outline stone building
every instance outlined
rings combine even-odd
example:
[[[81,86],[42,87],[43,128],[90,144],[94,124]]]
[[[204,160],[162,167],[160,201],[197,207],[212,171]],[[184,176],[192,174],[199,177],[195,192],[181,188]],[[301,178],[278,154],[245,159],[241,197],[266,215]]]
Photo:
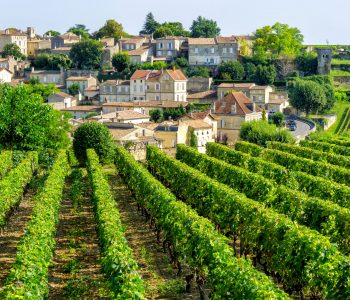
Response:
[[[51,41],[48,39],[41,40],[39,39],[31,39],[27,41],[27,53],[29,57],[34,57],[41,51],[47,50],[51,48]]]
[[[72,76],[67,78],[66,81],[66,85],[67,91],[71,85],[76,84],[79,86],[79,91],[83,94],[85,95],[85,90],[89,88],[95,86],[96,88],[97,84],[97,79],[94,77],[90,75],[88,76]]]
[[[61,35],[52,37],[51,40],[51,49],[54,49],[64,47],[70,47],[74,44],[80,42],[81,38],[73,33],[69,32]]]
[[[100,101],[101,103],[106,102],[104,103],[111,102],[125,102],[130,101],[130,81],[126,80],[108,80],[100,84]]]
[[[188,55],[189,65],[218,66],[221,62],[226,61],[236,61],[238,56],[238,42],[236,38],[232,36],[232,37],[201,38],[188,38]]]
[[[162,57],[167,61],[172,61],[176,59],[179,55],[181,45],[186,41],[186,38],[173,36],[167,36],[165,37],[156,39],[156,57],[158,58]]]
[[[187,102],[187,82],[188,80],[181,70],[174,69],[172,70],[136,70],[130,80],[130,100],[145,100],[168,101],[176,101]]]
[[[321,48],[317,48],[316,51],[317,51],[318,59],[318,74],[322,75],[327,74],[329,74],[331,70],[332,51],[332,49]]]
[[[0,31],[0,52],[2,52],[7,44],[11,44],[13,43],[17,45],[20,49],[22,54],[27,55],[27,34],[23,33],[19,31],[7,29],[3,31]]]

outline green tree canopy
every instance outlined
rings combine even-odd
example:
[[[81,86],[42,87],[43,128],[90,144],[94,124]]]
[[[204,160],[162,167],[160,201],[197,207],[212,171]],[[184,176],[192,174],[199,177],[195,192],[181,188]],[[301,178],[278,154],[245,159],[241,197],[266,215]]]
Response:
[[[155,32],[156,30],[160,25],[155,19],[153,13],[151,12],[149,12],[146,17],[146,19],[142,29],[140,32],[140,34],[151,34]]]
[[[258,65],[256,68],[254,79],[255,83],[259,84],[260,85],[270,85],[274,83],[276,76],[277,73],[276,70],[275,66],[271,64],[271,65],[266,66],[264,65]]]
[[[59,36],[61,33],[57,31],[53,30],[48,30],[44,35],[50,36],[48,35],[55,36]]]
[[[190,32],[184,29],[182,23],[178,22],[166,22],[157,27],[157,28],[154,32],[154,38],[159,38],[167,36],[189,36]]]
[[[34,94],[38,95],[43,98],[44,102],[47,102],[49,96],[59,91],[55,84],[41,84],[37,82],[35,81],[37,80],[32,80],[29,82],[31,83],[26,86],[28,90],[29,94]]]
[[[84,40],[73,45],[70,52],[70,57],[75,67],[82,69],[96,69],[100,67],[102,52],[103,54],[103,45],[100,41],[92,40]]]
[[[223,79],[230,80],[228,79],[237,80],[242,80],[245,75],[245,71],[243,66],[240,62],[236,61],[228,61],[226,62],[222,62],[219,67],[218,70],[221,78]]]
[[[210,38],[220,35],[221,30],[218,26],[216,21],[199,16],[196,20],[194,20],[190,28],[191,32],[191,36],[197,38],[199,37]]]
[[[280,112],[277,112],[273,114],[270,119],[272,123],[276,125],[277,127],[281,127],[283,125],[285,118],[284,119],[284,114]]]
[[[150,110],[150,117],[151,121],[156,122],[158,122],[162,120],[163,118],[163,112],[159,109],[153,109],[155,110]]]
[[[123,72],[126,69],[130,67],[131,61],[129,54],[126,52],[120,52],[113,55],[112,62],[113,67],[119,72]]]
[[[306,75],[313,75],[317,73],[317,68],[318,64],[317,57],[316,53],[310,52],[304,52],[302,53],[296,57],[296,63],[299,71],[303,72],[305,76]]]
[[[210,76],[210,70],[207,68],[206,67],[190,66],[186,71],[186,75],[189,77],[198,77],[209,78]]]
[[[77,96],[75,95],[79,94],[80,88],[79,84],[75,83],[71,84],[68,88],[68,93],[73,96]]]
[[[46,148],[57,149],[67,146],[69,142],[68,135],[68,131],[70,128],[67,118],[61,112],[54,110],[50,105],[43,105],[43,98],[37,94],[32,92],[30,87],[26,85],[22,85],[15,87],[11,87],[8,85],[2,85],[0,88],[0,144],[7,149],[30,150],[44,151]]]
[[[69,32],[73,33],[78,36],[81,36],[82,39],[87,39],[91,36],[89,32],[89,28],[88,30],[85,25],[81,24],[76,24],[76,25],[70,28],[69,28],[67,32]]]
[[[25,55],[23,54],[22,54],[21,50],[18,45],[14,43],[9,43],[11,44],[6,44],[4,47],[2,54],[3,57],[13,56],[16,60],[21,60],[25,59]]]
[[[255,54],[263,56],[267,55],[274,58],[278,57],[282,55],[287,56],[293,56],[297,55],[300,51],[303,41],[303,36],[298,28],[290,27],[286,24],[282,24],[277,22],[272,26],[264,26],[263,28],[257,29],[254,35],[253,49]]]
[[[92,122],[87,122],[78,127],[74,134],[73,144],[73,148],[76,156],[80,163],[84,164],[86,160],[86,150],[91,148],[95,150],[99,157],[102,163],[110,162],[113,158],[114,150],[115,146],[111,134],[106,126],[100,123]]]
[[[123,25],[117,22],[116,20],[110,19],[111,20],[107,20],[104,26],[99,29],[96,35],[96,38],[107,38],[105,37],[114,38],[116,42],[117,41],[122,37],[124,37],[128,36],[128,34],[124,32]]]
[[[292,106],[299,110],[304,112],[308,115],[311,113],[316,113],[323,110],[327,103],[327,99],[325,91],[319,83],[310,80],[306,80],[298,79],[290,87],[290,101]]]
[[[43,53],[38,55],[37,55],[33,61],[32,62],[32,66],[36,68],[42,69],[53,70],[59,70],[61,66],[62,68],[66,69],[70,68],[72,66],[72,62],[68,55],[64,54],[53,54]]]

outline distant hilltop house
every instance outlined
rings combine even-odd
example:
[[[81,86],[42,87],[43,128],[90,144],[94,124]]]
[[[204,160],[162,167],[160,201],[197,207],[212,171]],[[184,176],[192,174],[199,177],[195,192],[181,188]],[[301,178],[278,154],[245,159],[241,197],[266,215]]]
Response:
[[[128,80],[109,80],[102,82],[100,85],[100,102],[102,103],[113,102],[123,102],[130,101],[130,81]]]
[[[66,81],[66,88],[67,90],[74,84],[79,86],[79,92],[85,96],[86,96],[87,92],[89,92],[89,88],[98,86],[97,85],[97,79],[94,77],[90,75],[88,76],[72,76],[67,78]]]
[[[232,142],[236,141],[239,137],[239,132],[242,123],[255,120],[262,120],[262,110],[250,99],[242,92],[229,92],[227,95],[213,104],[212,114],[217,118],[221,118],[218,124],[218,140],[226,142]]]
[[[50,39],[40,39],[35,38],[31,39],[28,39],[27,44],[27,55],[30,57],[34,57],[38,55],[38,54],[51,48],[51,43]]]
[[[27,38],[28,40],[27,34],[17,30],[5,29],[7,30],[1,31],[0,32],[0,51],[1,53],[4,49],[5,45],[14,43],[15,44],[20,48],[22,54],[27,55]]]
[[[81,41],[81,37],[78,36],[73,33],[69,32],[57,36],[51,37],[51,49],[54,49],[64,47],[71,47],[72,45]]]
[[[58,92],[53,94],[48,97],[48,104],[52,106],[54,108],[58,110],[60,110],[66,108],[70,108],[77,105],[77,101],[76,98],[66,93],[62,92]]]

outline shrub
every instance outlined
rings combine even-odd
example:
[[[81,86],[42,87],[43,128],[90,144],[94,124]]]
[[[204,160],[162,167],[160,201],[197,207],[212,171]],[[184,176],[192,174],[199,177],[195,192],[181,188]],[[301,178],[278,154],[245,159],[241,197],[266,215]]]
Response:
[[[99,157],[101,162],[105,163],[111,160],[113,155],[114,145],[112,137],[107,127],[99,123],[90,122],[82,124],[74,133],[73,147],[75,154],[80,163],[84,165],[86,158],[86,150],[90,148],[95,150]]]

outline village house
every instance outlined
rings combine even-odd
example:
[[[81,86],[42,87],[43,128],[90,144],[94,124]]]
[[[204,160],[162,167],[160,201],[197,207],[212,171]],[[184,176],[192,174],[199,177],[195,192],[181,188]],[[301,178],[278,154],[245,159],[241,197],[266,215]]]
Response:
[[[269,111],[279,109],[276,111],[281,111],[289,105],[288,98],[288,93],[278,91],[274,91],[273,87],[269,86],[260,86],[253,83],[223,83],[218,86],[217,91],[218,100],[220,100],[228,93],[232,91],[239,91],[243,93],[255,103],[259,108],[264,109]],[[275,105],[271,105],[274,101]]]
[[[150,121],[150,116],[133,110],[124,110],[122,111],[113,112],[109,113],[103,115],[101,111],[101,115],[92,117],[92,120],[104,123],[106,122],[121,123],[127,123],[138,124],[148,122]]]
[[[208,91],[200,92],[196,93],[187,95],[187,101],[189,102],[208,103],[212,103],[216,101],[217,99],[217,92],[213,90],[206,90]]]
[[[141,47],[144,43],[148,42],[149,39],[147,37],[141,36],[135,36],[137,37],[124,38],[120,39],[119,42],[119,47],[121,51],[128,51],[137,49]]]
[[[215,142],[215,138],[213,133],[213,129],[212,125],[208,123],[201,119],[192,119],[183,122],[188,126],[188,130],[187,135],[188,136],[192,134],[196,137],[197,143],[197,150],[202,153],[206,153],[206,144],[209,142]],[[189,140],[187,140],[187,145],[190,145]]]
[[[216,117],[221,119],[218,123],[218,140],[230,143],[236,141],[239,137],[239,133],[242,123],[245,122],[262,119],[262,112],[260,108],[250,99],[242,92],[231,92],[220,100],[213,104],[213,109],[212,114]]]
[[[159,110],[163,111],[168,108],[168,109],[175,108],[185,107],[189,104],[187,102],[183,103],[184,102],[170,101],[130,101],[128,102],[110,102],[102,104],[104,114],[105,113],[106,113],[125,110],[134,110],[142,113],[149,114],[151,110],[159,109]]]
[[[142,46],[136,49],[128,51],[129,57],[130,55],[131,64],[135,65],[142,64],[148,61],[150,61],[153,56],[153,46],[151,45],[142,45]]]
[[[0,52],[2,52],[7,44],[15,44],[19,47],[21,52],[23,55],[27,55],[27,34],[23,33],[19,31],[7,29],[3,31],[0,31]]]
[[[72,76],[67,78],[66,81],[66,89],[68,90],[71,85],[75,84],[79,86],[79,90],[85,97],[85,90],[89,88],[94,86],[95,88],[97,85],[97,79],[94,77],[90,75],[88,76]]]
[[[130,100],[130,81],[128,80],[109,80],[102,82],[100,85],[100,102],[106,102],[104,103],[111,102],[126,102]]]
[[[63,34],[62,35],[51,37],[51,49],[54,49],[64,47],[70,47],[74,44],[80,42],[81,38],[73,33],[69,32]]]
[[[99,115],[101,115],[100,114],[102,110],[101,106],[85,105],[77,105],[79,106],[74,106],[66,108],[61,109],[61,111],[66,112],[68,112],[72,114],[73,119],[84,119],[92,115],[92,114]]]
[[[54,108],[58,110],[60,110],[66,108],[70,108],[77,105],[77,99],[72,96],[66,93],[62,92],[58,92],[53,94],[48,97],[48,104],[52,106]]]
[[[29,74],[29,79],[36,79],[42,84],[47,84],[64,85],[64,74],[63,70],[58,71],[52,70],[35,70],[33,66],[30,73]]]
[[[10,83],[12,79],[13,73],[7,69],[5,68],[0,68],[0,84],[5,83]]]
[[[63,55],[68,55],[68,57],[71,50],[71,46],[63,46],[65,47],[61,47],[55,48],[50,50],[51,54],[58,55],[62,54]]]
[[[236,61],[238,56],[238,42],[236,38],[232,36],[233,37],[226,37],[204,38],[188,38],[188,55],[189,65],[195,65],[218,66],[221,62],[228,61]]]
[[[172,70],[136,70],[130,79],[130,100],[145,100],[168,101],[176,101],[187,102],[187,82],[188,80],[181,70],[174,69]]]
[[[0,68],[4,68],[7,69],[14,74],[17,69],[17,62],[12,56],[8,56],[10,57],[2,58],[0,56]]]
[[[186,38],[173,36],[167,36],[165,37],[156,39],[156,57],[158,58],[162,57],[167,61],[172,61],[176,59],[179,56],[180,50],[181,45],[186,41]]]
[[[42,39],[44,40],[38,39],[29,39],[27,42],[27,53],[29,57],[33,57],[37,56],[37,54],[43,51],[47,50],[51,48],[51,41],[48,39]]]

